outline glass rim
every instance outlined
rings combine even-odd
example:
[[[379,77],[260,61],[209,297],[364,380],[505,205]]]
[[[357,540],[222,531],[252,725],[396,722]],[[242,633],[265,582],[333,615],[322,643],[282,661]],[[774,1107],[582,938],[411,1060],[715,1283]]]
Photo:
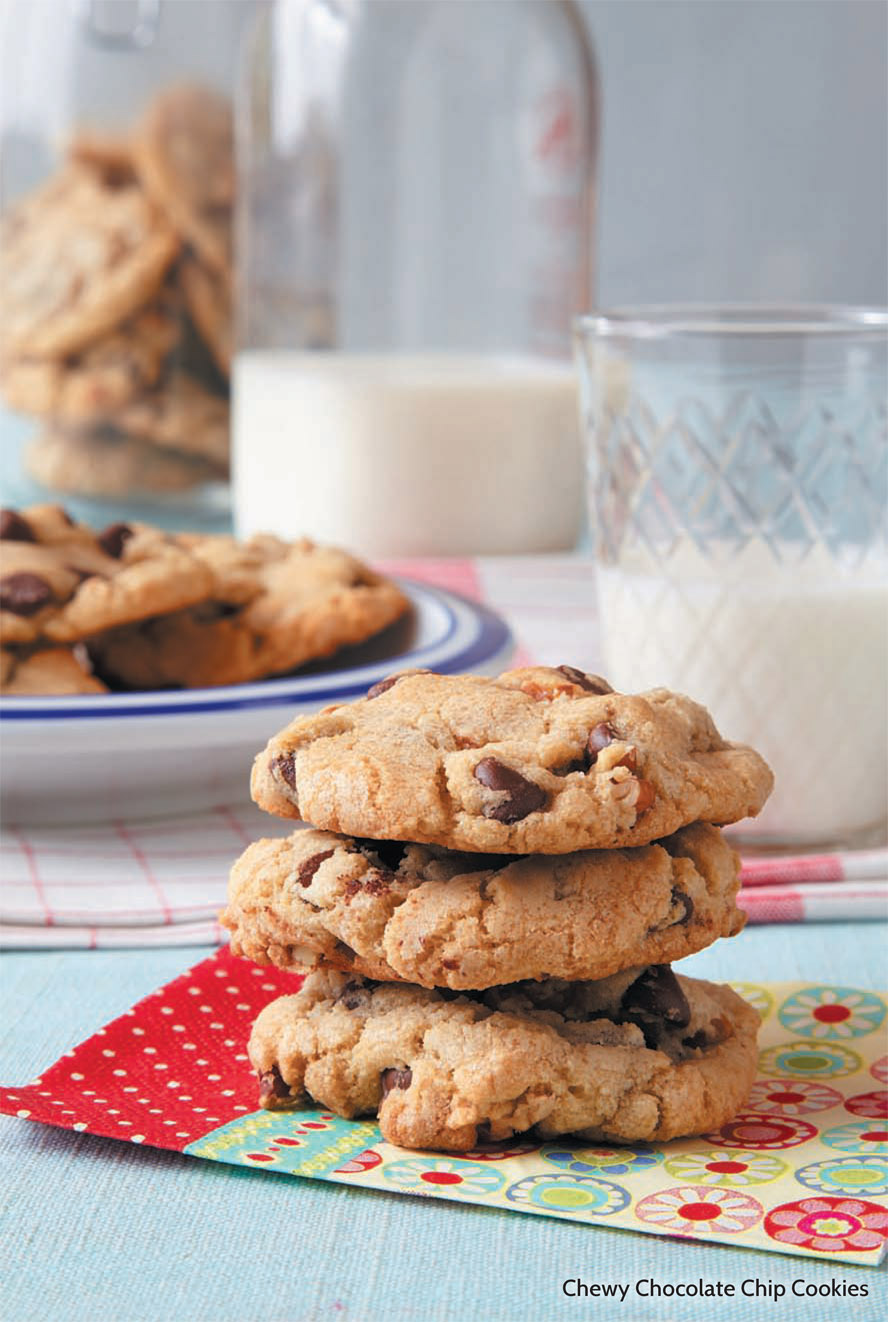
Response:
[[[750,303],[674,303],[629,305],[598,309],[574,319],[574,335],[583,341],[620,338],[651,339],[674,337],[697,337],[832,336],[846,339],[888,335],[888,308],[873,305]]]

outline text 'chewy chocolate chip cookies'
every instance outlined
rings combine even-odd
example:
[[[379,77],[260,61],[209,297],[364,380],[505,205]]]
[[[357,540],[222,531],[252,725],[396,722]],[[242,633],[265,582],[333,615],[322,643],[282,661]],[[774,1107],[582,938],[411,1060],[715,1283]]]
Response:
[[[605,682],[569,667],[514,669],[494,679],[409,672],[377,686],[365,699],[297,720],[272,739],[253,767],[253,796],[260,807],[282,816],[301,817],[324,829],[381,839],[407,840],[478,852],[555,854],[647,844],[693,822],[730,823],[759,812],[771,789],[772,773],[754,749],[724,741],[706,710],[686,697],[659,688],[638,696],[614,693]]]

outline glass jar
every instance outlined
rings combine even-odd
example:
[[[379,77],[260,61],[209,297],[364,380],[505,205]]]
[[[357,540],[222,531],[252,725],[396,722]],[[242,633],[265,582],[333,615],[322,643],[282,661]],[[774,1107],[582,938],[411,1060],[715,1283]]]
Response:
[[[85,520],[103,524],[116,517],[142,517],[169,524],[211,525],[228,520],[228,383],[231,349],[231,239],[234,181],[231,100],[239,37],[253,7],[247,0],[208,4],[200,0],[71,0],[52,4],[11,0],[2,8],[0,54],[0,486],[7,506],[58,499]]]
[[[595,60],[580,14],[571,0],[524,0],[455,5],[445,0],[278,0],[256,26],[238,116],[239,345],[233,374],[235,518],[241,534],[263,529],[347,542],[362,553],[397,554],[546,550],[574,545],[580,528],[583,482],[570,347],[570,320],[591,303],[599,104]]]

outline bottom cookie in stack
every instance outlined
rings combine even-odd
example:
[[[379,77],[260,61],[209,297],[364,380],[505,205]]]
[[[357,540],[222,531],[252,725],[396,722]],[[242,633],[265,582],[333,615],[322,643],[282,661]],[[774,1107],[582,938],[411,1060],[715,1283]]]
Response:
[[[741,930],[744,919],[736,904],[739,860],[716,827],[696,823],[655,844],[624,850],[587,850],[565,855],[487,856],[404,842],[369,840],[309,829],[252,844],[234,866],[222,921],[232,930],[232,950],[258,963],[310,970],[299,993],[273,1002],[258,1018],[249,1045],[263,1106],[278,1110],[315,1101],[346,1117],[377,1112],[384,1137],[402,1146],[460,1151],[531,1130],[541,1139],[568,1133],[614,1142],[661,1140],[718,1128],[742,1106],[755,1074],[758,1015],[730,989],[673,975],[669,963]]]
[[[272,1110],[298,1106],[311,1099],[345,1117],[376,1113],[384,1138],[403,1147],[469,1151],[482,1141],[495,1141],[530,1132],[542,1140],[565,1134],[605,1142],[660,1141],[719,1128],[742,1107],[756,1070],[758,1014],[730,988],[674,975],[668,964],[629,970],[597,982],[527,982],[456,994],[414,986],[371,982],[327,969],[309,973],[299,993],[273,1001],[256,1019],[248,1051],[261,1083],[260,1103]]]

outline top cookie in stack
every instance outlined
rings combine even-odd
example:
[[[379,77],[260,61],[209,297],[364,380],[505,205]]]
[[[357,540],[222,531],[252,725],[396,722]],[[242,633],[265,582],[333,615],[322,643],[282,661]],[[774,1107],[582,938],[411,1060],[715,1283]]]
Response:
[[[262,964],[312,970],[298,994],[273,1003],[258,1018],[249,1046],[266,1107],[293,1106],[307,1095],[346,1116],[377,1110],[383,1135],[406,1146],[460,1150],[531,1129],[542,1137],[568,1132],[614,1141],[662,1139],[716,1128],[742,1104],[755,1070],[757,1016],[733,991],[673,975],[668,963],[743,928],[737,905],[738,861],[717,826],[759,812],[771,788],[771,772],[754,750],[726,742],[698,703],[660,689],[636,697],[615,693],[603,679],[566,667],[516,669],[493,679],[406,671],[375,686],[364,699],[294,721],[255,760],[252,794],[261,807],[284,817],[302,817],[316,828],[252,845],[234,867],[223,921],[232,931],[232,949]]]

